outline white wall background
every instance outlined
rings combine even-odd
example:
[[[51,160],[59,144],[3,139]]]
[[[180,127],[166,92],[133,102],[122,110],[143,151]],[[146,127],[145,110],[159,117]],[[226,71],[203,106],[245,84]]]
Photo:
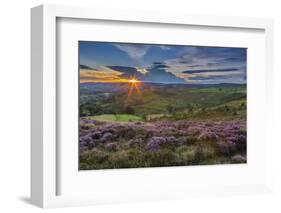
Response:
[[[0,35],[0,91],[1,95],[0,116],[0,131],[1,135],[0,152],[0,212],[37,212],[41,210],[29,204],[30,152],[30,40],[30,8],[43,3],[68,4],[84,6],[92,6],[131,9],[174,12],[182,12],[194,14],[207,14],[256,17],[267,17],[275,19],[275,94],[275,115],[276,133],[272,142],[274,163],[271,165],[274,170],[275,189],[272,195],[249,196],[217,198],[207,198],[179,201],[114,205],[104,206],[84,207],[68,209],[54,209],[46,211],[59,212],[67,211],[72,212],[80,211],[87,212],[163,212],[229,212],[281,212],[280,202],[281,198],[281,157],[280,153],[281,147],[281,137],[279,136],[281,128],[279,121],[281,117],[281,63],[279,59],[281,55],[281,3],[277,0],[262,0],[258,1],[244,0],[210,0],[177,0],[163,1],[141,0],[137,1],[129,0],[82,0],[78,1],[70,0],[43,1],[35,0],[10,0],[1,2],[0,11],[0,23],[1,28]]]

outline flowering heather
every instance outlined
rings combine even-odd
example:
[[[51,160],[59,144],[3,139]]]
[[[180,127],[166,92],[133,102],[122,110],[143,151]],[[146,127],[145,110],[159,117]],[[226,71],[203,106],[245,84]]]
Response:
[[[110,151],[116,151],[117,149],[117,144],[115,143],[110,143],[106,144],[106,149]]]
[[[141,138],[137,138],[139,137],[129,140],[127,145],[130,147],[139,146],[143,143],[143,139]]]
[[[202,131],[199,136],[198,139],[201,140],[211,140],[215,141],[218,140],[218,136],[214,132],[206,130],[207,131]]]
[[[108,132],[107,132],[105,133],[104,133],[100,140],[100,142],[104,143],[105,142],[111,141],[111,140],[113,137],[112,133]]]
[[[165,144],[167,140],[165,139],[167,138],[161,137],[153,137],[151,138],[150,138],[147,144],[147,149],[151,151],[157,151],[159,150],[161,145]]]
[[[94,132],[90,133],[90,135],[92,138],[93,139],[100,139],[102,137],[102,133],[99,131]]]
[[[135,163],[142,166],[169,165],[190,165],[204,164],[204,162],[215,163],[219,162],[224,163],[232,163],[247,162],[244,156],[246,152],[247,137],[246,132],[246,123],[242,121],[224,121],[218,122],[190,121],[186,120],[176,121],[138,122],[103,122],[84,119],[80,119],[80,136],[79,143],[80,157],[84,157],[83,153],[94,152],[89,158],[83,158],[83,162],[92,159],[91,162],[96,162],[95,168],[105,168],[101,165],[108,165],[112,156],[112,162],[124,165]]]

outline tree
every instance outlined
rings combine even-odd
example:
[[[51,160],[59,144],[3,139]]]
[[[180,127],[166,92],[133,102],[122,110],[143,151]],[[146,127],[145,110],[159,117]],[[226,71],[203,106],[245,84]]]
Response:
[[[228,112],[230,110],[228,106],[229,105],[225,105],[225,111]]]
[[[169,113],[173,113],[175,110],[175,108],[170,104],[168,104],[166,108]]]
[[[245,106],[245,102],[243,102],[240,104],[240,108],[238,109],[244,109],[246,105]]]
[[[127,114],[134,114],[134,109],[130,106],[126,106],[124,109],[124,113]]]

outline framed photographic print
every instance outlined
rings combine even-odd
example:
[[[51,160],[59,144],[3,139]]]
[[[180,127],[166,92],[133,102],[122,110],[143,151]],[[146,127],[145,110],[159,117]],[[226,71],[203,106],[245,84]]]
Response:
[[[33,204],[43,207],[86,205],[103,203],[134,202],[149,200],[161,200],[203,196],[263,193],[270,191],[270,168],[267,149],[270,144],[271,114],[272,66],[272,20],[265,19],[205,16],[152,13],[141,11],[106,11],[90,8],[44,5],[32,9],[32,173],[31,196]]]
[[[216,47],[152,44],[141,44],[83,41],[79,41],[79,120],[79,170],[155,167],[246,163],[247,157],[246,104],[247,106],[246,81],[247,48],[234,47]]]

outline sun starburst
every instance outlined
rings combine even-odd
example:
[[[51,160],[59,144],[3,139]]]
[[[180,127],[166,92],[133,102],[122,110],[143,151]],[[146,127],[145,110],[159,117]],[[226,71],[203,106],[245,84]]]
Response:
[[[129,78],[129,83],[135,84],[136,83],[140,82],[140,81],[134,78],[130,79]]]

